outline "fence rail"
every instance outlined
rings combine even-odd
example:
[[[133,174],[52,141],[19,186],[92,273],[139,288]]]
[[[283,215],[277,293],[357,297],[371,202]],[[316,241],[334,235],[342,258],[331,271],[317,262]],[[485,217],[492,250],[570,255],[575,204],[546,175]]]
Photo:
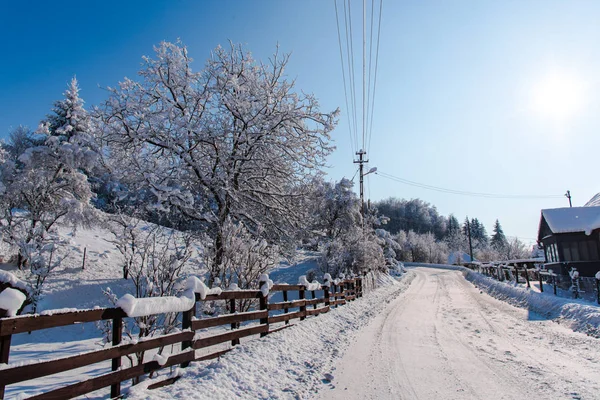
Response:
[[[471,269],[500,281],[514,281],[517,285],[522,277],[527,287],[531,288],[531,281],[538,281],[540,292],[545,292],[545,286],[551,285],[554,296],[558,294],[558,288],[564,291],[569,290],[574,298],[578,298],[587,293],[594,295],[595,298],[587,297],[588,300],[596,301],[600,305],[600,279],[593,277],[582,277],[578,275],[574,277],[566,276],[554,273],[552,270],[547,270],[519,265],[488,265],[483,264],[467,266]]]
[[[121,382],[141,377],[155,371],[177,365],[185,367],[191,362],[217,358],[230,350],[215,350],[197,358],[195,351],[223,343],[239,344],[241,338],[257,335],[263,336],[290,326],[290,321],[318,315],[362,296],[362,277],[342,281],[327,287],[323,286],[318,290],[308,290],[302,285],[277,284],[272,286],[267,297],[261,291],[249,290],[223,291],[219,294],[208,295],[203,299],[196,293],[193,308],[181,313],[181,332],[149,337],[134,343],[121,344],[123,333],[123,322],[131,318],[120,308],[108,308],[58,313],[51,315],[27,315],[0,319],[0,363],[9,364],[0,371],[0,399],[4,398],[6,386],[79,368],[110,360],[112,371],[102,375],[46,392],[30,398],[41,399],[64,399],[83,395],[110,386],[110,398],[121,397]],[[10,365],[9,360],[12,335],[82,323],[111,321],[112,347],[25,365]],[[166,346],[181,344],[181,350],[160,363],[156,360],[143,361],[139,364],[123,368],[122,357],[151,350],[162,349]],[[227,301],[231,314],[196,319],[196,304],[209,301]],[[259,299],[259,309],[244,312],[236,312],[236,300]],[[202,337],[196,337],[198,331],[219,326],[230,328],[225,332],[202,332]],[[284,302],[269,303],[269,295],[282,291]],[[150,390],[173,382],[178,378],[168,378],[149,386]],[[298,300],[288,301],[288,292],[298,292]],[[306,299],[306,292],[311,292],[311,298]],[[271,326],[284,322],[283,326]],[[241,328],[241,323],[249,324]]]

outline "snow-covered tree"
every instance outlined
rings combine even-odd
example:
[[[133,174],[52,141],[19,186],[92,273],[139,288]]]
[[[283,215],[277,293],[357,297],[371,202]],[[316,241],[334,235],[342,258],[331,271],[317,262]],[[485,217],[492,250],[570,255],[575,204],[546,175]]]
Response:
[[[364,222],[361,214],[359,198],[353,190],[353,182],[347,179],[332,183],[318,179],[313,182],[313,200],[310,204],[312,216],[312,229],[317,237],[322,256],[319,262],[321,272],[329,273],[333,276],[362,273],[369,269],[373,270],[386,269],[386,263],[384,252],[386,241],[379,237],[374,228],[381,224],[382,218],[377,216],[373,213],[367,213]]]
[[[507,244],[507,240],[498,219],[496,219],[493,230],[493,234],[490,243],[492,247],[498,251],[501,251]]]
[[[193,235],[148,223],[144,221],[121,213],[117,213],[109,216],[106,224],[113,234],[114,238],[112,242],[120,253],[123,267],[123,277],[133,283],[134,297],[139,298],[170,296],[178,295],[183,287],[182,283],[186,277],[184,270],[192,255],[193,247]],[[137,339],[152,336],[156,333],[164,334],[173,332],[179,325],[176,313],[165,313],[154,315],[135,317],[126,328],[124,332],[130,339]],[[110,302],[116,305],[118,298],[108,287],[104,292]],[[141,363],[145,352],[141,351],[129,357],[131,362]],[[110,333],[109,325],[100,324],[106,335]]]
[[[314,183],[316,187],[314,195],[313,210],[314,225],[313,228],[321,233],[326,240],[333,240],[354,227],[360,226],[362,219],[360,211],[360,200],[353,191],[353,182],[345,178],[336,183],[329,182],[319,179]]]
[[[260,277],[276,266],[279,260],[279,249],[258,235],[252,235],[244,225],[229,221],[224,228],[224,251],[221,264],[213,265],[215,258],[215,250],[210,240],[204,252],[205,264],[213,273],[217,281],[224,287],[228,288],[234,285],[242,289],[258,288]],[[247,311],[252,304],[251,300],[238,300],[237,310]]]
[[[447,231],[446,236],[449,236],[457,233],[460,232],[460,226],[459,222],[456,217],[452,214],[450,214],[448,218],[447,227]]]
[[[213,242],[214,254],[210,276],[211,281],[217,276],[224,260],[227,223],[243,224],[249,232],[273,242],[294,236],[296,230],[303,225],[302,197],[306,194],[299,188],[312,180],[330,152],[329,133],[335,125],[337,113],[321,113],[315,96],[296,93],[293,83],[285,79],[284,70],[289,57],[275,54],[268,64],[259,63],[240,47],[232,45],[230,49],[216,48],[203,71],[193,72],[187,49],[179,43],[162,43],[155,48],[155,58],[145,57],[139,82],[127,79],[111,90],[111,96],[101,110],[105,139],[110,146],[108,151],[126,155],[130,166],[121,172],[145,184],[151,193],[153,208],[159,212],[177,214],[205,229]]]
[[[516,237],[513,237],[508,239],[504,248],[500,252],[501,257],[505,260],[521,259],[530,258],[531,254],[526,245]]]
[[[92,223],[94,212],[89,202],[92,196],[86,175],[82,171],[93,166],[96,154],[89,140],[89,118],[82,106],[83,102],[78,95],[77,82],[73,80],[64,94],[66,99],[55,102],[54,113],[42,122],[36,136],[25,133],[11,138],[12,145],[9,152],[3,152],[0,163],[0,227],[3,239],[18,251],[20,268],[26,263],[30,273],[29,281],[32,286],[32,293],[39,297],[44,282],[48,274],[60,264],[56,249],[62,244],[56,232],[56,224],[59,220],[77,226]],[[32,300],[35,308],[38,298]]]

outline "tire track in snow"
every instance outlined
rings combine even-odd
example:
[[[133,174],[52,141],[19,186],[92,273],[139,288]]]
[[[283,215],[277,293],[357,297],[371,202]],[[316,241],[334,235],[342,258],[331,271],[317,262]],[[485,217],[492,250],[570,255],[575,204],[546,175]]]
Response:
[[[461,272],[422,268],[415,268],[416,277],[410,288],[393,301],[358,337],[338,366],[334,390],[321,392],[323,399],[375,399],[428,399],[433,398],[456,399],[519,399],[530,397],[559,399],[598,398],[599,383],[593,381],[591,377],[600,375],[598,340],[568,331],[551,322],[528,320],[525,312],[481,293],[463,278]],[[568,344],[579,349],[555,349],[554,344]]]

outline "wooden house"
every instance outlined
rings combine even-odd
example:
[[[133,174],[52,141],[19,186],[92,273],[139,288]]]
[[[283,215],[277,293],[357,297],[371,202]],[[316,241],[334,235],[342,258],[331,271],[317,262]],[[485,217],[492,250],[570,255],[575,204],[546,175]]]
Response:
[[[538,232],[538,242],[543,245],[545,257],[545,264],[547,269],[552,269],[554,273],[566,276],[572,267],[576,267],[581,276],[592,277],[600,270],[600,206],[588,206],[586,207],[576,207],[549,209],[542,210]]]

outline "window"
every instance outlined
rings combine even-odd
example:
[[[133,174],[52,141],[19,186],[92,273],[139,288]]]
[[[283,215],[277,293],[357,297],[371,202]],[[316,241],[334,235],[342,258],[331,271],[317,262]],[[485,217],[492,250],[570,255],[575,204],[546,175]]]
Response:
[[[590,259],[588,249],[587,241],[581,241],[578,243],[580,259],[582,261],[589,261]]]
[[[570,242],[570,246],[571,252],[572,261],[579,261],[581,260],[579,251],[578,244],[577,242]]]
[[[564,261],[573,261],[572,259],[570,245],[569,247],[569,243],[562,243],[561,245],[563,252]]]
[[[590,258],[589,259],[594,261],[595,260],[599,260],[600,258],[598,252],[598,247],[596,241],[592,240],[588,240],[587,242],[588,246],[588,253]]]
[[[557,245],[556,243],[553,243],[551,247],[552,249],[553,256],[553,260],[554,262],[558,262],[559,261]]]

